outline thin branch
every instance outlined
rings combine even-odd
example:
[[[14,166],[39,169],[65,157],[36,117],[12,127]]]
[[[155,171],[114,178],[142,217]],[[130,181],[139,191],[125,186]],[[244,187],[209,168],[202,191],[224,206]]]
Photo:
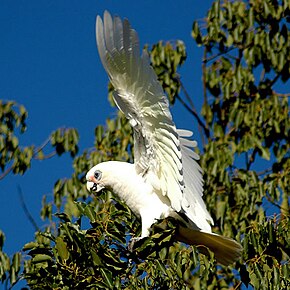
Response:
[[[197,120],[198,122],[198,127],[199,133],[201,137],[203,136],[202,131],[203,128],[205,135],[207,129],[205,125],[199,117],[196,110],[193,102],[187,91],[184,86],[180,79],[179,81],[180,85],[183,92],[191,107],[191,112]],[[185,102],[182,104],[185,106],[184,104]],[[208,135],[207,137],[209,138]]]
[[[286,97],[286,98],[290,97],[290,93],[282,94],[284,93],[278,93],[274,91],[273,90],[273,94],[274,94],[279,97]]]
[[[283,211],[284,210],[285,212],[286,209],[277,203],[275,202],[273,198],[267,195],[266,194],[266,198],[268,201],[269,202],[275,206],[281,210],[279,211]]]
[[[199,125],[203,128],[204,132],[208,139],[210,136],[209,131],[205,126],[201,120],[196,112],[189,107],[179,95],[176,96],[176,97],[187,110],[195,117]]]
[[[181,86],[181,88],[184,93],[186,98],[190,104],[191,108],[192,108],[192,110],[196,112],[196,110],[192,100],[184,86],[181,80],[179,78],[179,82]]]
[[[261,83],[264,79],[265,75],[265,69],[263,69],[260,76],[260,81]]]
[[[51,154],[45,155],[41,158],[37,157],[37,155],[42,149],[48,145],[51,140],[51,137],[48,137],[43,143],[43,144],[36,148],[34,152],[33,153],[32,158],[37,160],[41,160],[48,159],[56,155],[56,153],[55,151],[50,153]],[[0,176],[0,180],[4,179],[13,169],[14,168],[14,164],[13,164],[5,170]]]
[[[257,173],[258,177],[259,176],[263,175],[272,171],[272,168],[268,168],[262,171],[258,172]]]
[[[250,170],[251,165],[252,165],[255,160],[256,154],[258,153],[258,149],[256,148],[255,147],[250,157],[248,159],[248,152],[246,152],[246,158],[247,158],[246,162],[247,170]]]
[[[207,101],[206,86],[206,62],[203,61],[202,64],[202,74],[203,90],[204,104],[207,105]],[[206,58],[207,50],[205,46],[203,58],[204,59]]]
[[[44,160],[49,159],[56,155],[57,154],[56,151],[51,152],[50,154],[44,155],[41,157],[39,157],[35,156],[34,159],[37,160]]]
[[[202,76],[203,92],[204,104],[206,107],[208,103],[207,100],[207,96],[206,79],[206,62],[203,61],[202,64]],[[205,129],[207,133],[207,137],[209,140],[210,134],[209,129],[206,123],[205,128]],[[207,52],[207,48],[205,46],[204,50],[203,59],[206,59]],[[201,135],[201,138],[202,142],[204,148],[205,146],[205,141],[203,135]]]
[[[242,281],[239,281],[237,285],[235,286],[234,290],[240,289],[240,287],[242,283]]]
[[[19,185],[18,187],[18,192],[20,200],[21,206],[23,208],[24,212],[28,219],[35,229],[37,231],[39,231],[39,228],[37,224],[32,216],[29,211],[24,200],[23,194],[21,189]]]
[[[13,167],[13,165],[12,165],[4,171],[0,176],[0,180],[1,180],[5,177],[12,171]]]
[[[33,158],[41,151],[48,145],[51,140],[51,137],[47,138],[43,143],[43,144],[36,148],[33,154]]]
[[[247,170],[249,170],[250,165],[249,164],[249,154],[247,150],[245,153],[245,161]]]
[[[269,87],[273,87],[273,86],[280,77],[281,73],[278,73],[275,77],[270,83]]]
[[[220,52],[207,58],[206,59],[206,54],[203,58],[202,62],[205,63],[209,62],[222,55],[226,54],[234,49],[238,48],[236,47],[232,47],[230,48],[226,51],[222,52]],[[206,47],[205,50],[206,52]]]

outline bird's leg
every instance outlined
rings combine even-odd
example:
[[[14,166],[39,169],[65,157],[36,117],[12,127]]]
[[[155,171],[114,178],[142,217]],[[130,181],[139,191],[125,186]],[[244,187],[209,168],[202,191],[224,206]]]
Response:
[[[146,226],[146,229],[145,226],[143,222],[142,223],[142,233],[140,237],[132,237],[129,242],[128,245],[128,250],[132,252],[135,244],[137,242],[148,236],[149,236],[149,230]]]
[[[134,247],[134,244],[144,238],[148,237],[150,233],[150,228],[152,224],[156,221],[155,217],[152,214],[152,210],[147,208],[147,209],[144,210],[144,209],[140,211],[141,217],[142,226],[142,230],[141,237],[134,237],[130,239],[128,246],[128,250],[132,252]]]

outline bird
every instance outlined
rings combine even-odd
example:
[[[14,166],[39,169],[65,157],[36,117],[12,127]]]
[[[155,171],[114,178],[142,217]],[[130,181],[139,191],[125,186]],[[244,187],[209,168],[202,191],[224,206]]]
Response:
[[[192,139],[193,132],[183,129],[177,129],[171,114],[167,97],[150,63],[149,55],[144,49],[141,55],[138,34],[131,26],[127,19],[122,20],[117,16],[112,17],[109,11],[104,11],[103,19],[98,15],[96,21],[96,38],[99,55],[103,66],[114,88],[113,98],[119,110],[124,113],[133,130],[134,144],[134,164],[121,161],[108,161],[97,164],[86,173],[86,188],[91,192],[98,192],[105,188],[111,191],[121,199],[141,221],[141,236],[135,239],[141,239],[149,236],[151,226],[160,219],[170,217],[178,221],[177,240],[190,245],[202,245],[214,252],[217,262],[228,266],[240,258],[242,251],[241,245],[233,239],[213,233],[211,227],[213,220],[207,209],[202,197],[203,193],[203,183],[202,170],[198,162],[199,156],[194,150],[198,143]]]

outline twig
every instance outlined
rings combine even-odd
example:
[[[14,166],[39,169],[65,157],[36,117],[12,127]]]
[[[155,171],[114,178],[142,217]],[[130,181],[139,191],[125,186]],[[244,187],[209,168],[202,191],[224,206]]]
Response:
[[[12,165],[4,171],[0,176],[0,180],[2,180],[5,176],[9,174],[13,168],[13,165]]]
[[[204,132],[208,139],[210,136],[209,130],[205,127],[205,126],[199,117],[197,113],[190,108],[178,94],[176,97],[187,110],[196,118],[199,125],[203,128]]]
[[[227,51],[220,52],[216,54],[211,56],[211,57],[206,58],[206,54],[203,58],[202,62],[205,63],[209,62],[218,57],[222,55],[226,54],[236,48],[237,47],[232,47],[228,49],[227,50]],[[205,50],[206,52],[206,47]]]
[[[35,155],[41,151],[44,147],[48,145],[48,144],[51,140],[51,137],[48,138],[44,141],[42,145],[41,145],[37,148],[36,149],[34,153],[34,155]]]
[[[272,87],[276,82],[279,78],[281,74],[282,73],[278,73],[270,83],[269,87]]]
[[[196,110],[192,100],[184,86],[180,79],[179,81],[181,86],[181,88],[186,98],[190,104],[192,112],[194,112],[194,114],[192,113],[197,120],[198,122],[198,127],[199,133],[201,137],[203,136],[202,131],[202,129],[207,130],[207,129],[205,125],[199,117]],[[201,122],[202,124],[202,125],[200,124]],[[205,132],[204,132],[205,134],[207,133]]]
[[[265,75],[265,69],[263,69],[260,75],[260,81],[261,83],[264,79]]]
[[[290,97],[290,93],[282,94],[284,93],[278,93],[274,91],[273,90],[273,94],[274,94],[279,97],[287,97],[285,98]]]
[[[181,86],[181,90],[182,89],[184,93],[186,98],[190,104],[190,105],[192,109],[192,110],[196,112],[196,110],[192,100],[184,86],[181,80],[180,79],[178,80]]]
[[[206,78],[206,62],[203,61],[202,64],[202,75],[203,91],[204,105],[206,106],[208,105],[207,98]],[[203,59],[206,59],[207,52],[207,48],[205,46],[204,52]],[[201,135],[201,138],[202,142],[204,148],[205,146],[205,141],[203,135]],[[206,130],[208,133],[207,138],[209,138],[210,134],[207,124],[205,126]]]
[[[43,160],[51,158],[57,154],[56,151],[54,151],[49,154],[42,156],[44,157],[39,157],[35,156],[34,159],[37,160]]]
[[[18,188],[18,195],[19,193],[20,202],[25,214],[30,222],[32,224],[36,231],[39,231],[39,228],[37,224],[32,216],[29,211],[24,200],[23,194],[21,189],[19,185]]]
[[[37,155],[44,147],[48,145],[51,140],[51,137],[48,137],[43,143],[43,144],[36,148],[34,152],[33,153],[32,158],[37,160],[41,160],[48,159],[56,155],[56,152],[54,151],[49,154],[44,156],[41,158],[37,157]],[[1,180],[7,176],[13,169],[14,168],[14,164],[13,164],[5,170],[0,176],[0,180]]]
[[[242,281],[238,281],[240,282],[235,286],[234,290],[240,289],[240,287],[242,283]]]
[[[288,212],[288,210],[284,207],[274,201],[274,199],[270,196],[266,195],[266,198],[268,201],[269,202],[275,206],[281,210],[279,211],[284,211]]]
[[[206,86],[206,62],[203,61],[202,64],[202,74],[203,90],[204,104],[207,105],[207,101]],[[206,58],[207,50],[205,46],[203,58],[204,59]]]
[[[247,170],[250,170],[251,165],[252,165],[255,160],[256,154],[258,153],[258,149],[256,148],[255,148],[252,153],[249,159],[248,156],[248,152],[246,152],[246,162]]]
[[[268,168],[262,171],[256,173],[258,174],[256,175],[260,176],[265,174],[269,172],[271,172],[272,168]]]

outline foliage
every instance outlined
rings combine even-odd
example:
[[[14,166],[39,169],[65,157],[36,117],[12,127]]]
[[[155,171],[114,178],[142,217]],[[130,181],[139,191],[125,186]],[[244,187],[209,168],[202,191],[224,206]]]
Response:
[[[5,238],[5,237],[2,231],[0,229],[0,278],[2,283],[4,282],[8,283],[8,279],[12,285],[17,282],[17,277],[19,273],[20,269],[20,262],[21,256],[19,252],[18,252],[14,254],[12,259],[10,261],[10,258],[3,252],[2,251]]]
[[[161,41],[153,46],[150,53],[153,66],[155,71],[162,86],[168,97],[171,104],[174,104],[177,95],[180,93],[181,85],[177,71],[177,70],[184,62],[186,58],[186,52],[184,44],[182,41],[177,41],[173,44],[169,43],[169,42],[165,44]]]
[[[132,236],[138,236],[140,232],[140,223],[126,205],[104,190],[99,196],[90,196],[85,187],[85,172],[94,165],[105,160],[133,161],[131,129],[126,119],[119,113],[112,119],[107,119],[106,126],[99,125],[95,130],[95,148],[77,155],[78,133],[73,129],[59,129],[41,146],[20,147],[17,135],[25,131],[26,109],[12,102],[0,103],[0,164],[3,178],[10,172],[23,174],[29,167],[32,159],[42,159],[67,152],[72,155],[74,172],[70,179],[55,181],[53,201],[44,196],[41,217],[50,223],[43,231],[36,232],[35,240],[25,245],[21,255],[17,252],[12,259],[2,252],[4,235],[0,232],[0,281],[13,285],[20,278],[25,279],[30,289],[111,289],[115,288],[134,289],[237,289],[242,285],[251,285],[258,289],[286,289],[290,282],[289,247],[290,234],[289,207],[290,177],[289,146],[289,95],[276,91],[289,79],[290,47],[289,17],[290,7],[289,1],[220,1],[214,2],[204,23],[193,22],[192,35],[198,45],[204,49],[204,58],[202,62],[204,97],[201,117],[196,113],[193,104],[178,76],[177,70],[184,63],[186,56],[184,44],[179,41],[175,44],[158,42],[150,52],[151,62],[172,105],[178,99],[198,122],[203,143],[201,165],[204,171],[204,197],[215,222],[214,231],[241,241],[244,248],[243,258],[230,268],[217,265],[213,255],[205,256],[198,253],[198,247],[189,247],[174,241],[175,225],[173,220],[163,220],[153,227],[151,236],[136,243],[132,252],[128,250],[128,242]],[[53,149],[53,153],[43,154],[44,147]],[[20,259],[25,264],[20,268]]]
[[[244,257],[250,277],[240,275],[245,285],[249,282],[257,288],[271,289],[275,285],[276,289],[286,289],[289,276],[289,266],[289,231],[285,230],[289,225],[289,176],[290,172],[289,151],[289,117],[288,96],[276,91],[276,84],[280,81],[280,86],[289,79],[290,47],[290,36],[287,16],[290,10],[289,1],[263,1],[214,3],[208,14],[205,36],[197,22],[193,23],[193,36],[198,44],[204,46],[203,73],[203,81],[206,88],[202,113],[211,133],[209,141],[205,147],[201,162],[204,171],[206,199],[216,221],[216,230],[230,236],[243,237]],[[273,204],[280,215],[267,220],[265,209],[267,201]],[[261,170],[258,166],[258,161],[266,166]],[[285,277],[278,283],[275,276]],[[238,265],[242,271],[243,264]],[[275,237],[271,236],[269,232],[274,233]]]
[[[15,174],[24,174],[30,166],[33,159],[43,160],[44,159],[49,158],[56,154],[60,155],[65,152],[69,152],[73,158],[78,152],[77,142],[78,144],[78,132],[74,129],[59,129],[52,133],[50,137],[40,147],[35,147],[34,145],[23,147],[19,146],[19,140],[18,135],[23,134],[26,130],[26,119],[28,114],[24,106],[16,103],[12,101],[4,102],[0,100],[0,174],[0,180],[12,171]],[[49,144],[56,150],[46,155],[44,154],[43,149]]]

